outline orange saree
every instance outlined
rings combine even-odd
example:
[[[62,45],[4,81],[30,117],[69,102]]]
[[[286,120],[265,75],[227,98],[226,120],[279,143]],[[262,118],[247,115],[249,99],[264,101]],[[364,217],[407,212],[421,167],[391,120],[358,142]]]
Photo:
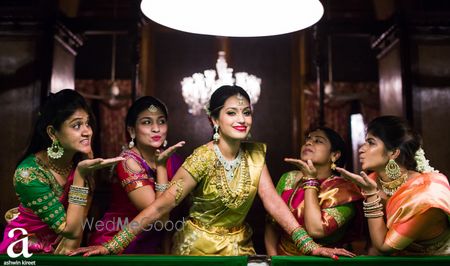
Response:
[[[386,207],[386,214],[388,231],[385,241],[388,245],[398,250],[402,250],[401,254],[414,255],[450,255],[450,187],[447,177],[441,174],[432,172],[433,173],[423,173],[415,177],[411,178],[397,190],[387,202]],[[423,235],[424,232],[418,232],[417,228],[419,224],[423,223],[425,218],[428,221],[442,221],[432,225],[427,229],[430,235],[437,235],[436,237],[423,241],[416,241],[418,234]],[[442,219],[443,216],[442,211],[447,217],[447,219]]]

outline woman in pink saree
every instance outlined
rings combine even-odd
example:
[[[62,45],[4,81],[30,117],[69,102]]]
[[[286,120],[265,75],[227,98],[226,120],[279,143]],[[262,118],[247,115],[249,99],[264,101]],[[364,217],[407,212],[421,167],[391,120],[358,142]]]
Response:
[[[439,173],[429,166],[422,149],[420,136],[411,130],[405,121],[400,118],[392,116],[383,116],[375,119],[368,124],[366,141],[359,151],[363,170],[374,171],[368,176],[363,172],[359,175],[351,173],[341,168],[337,168],[342,175],[355,183],[362,188],[365,199],[363,203],[364,214],[367,218],[373,247],[380,253],[384,254],[407,255],[450,255],[450,227],[449,223],[450,207],[450,187],[447,177]]]
[[[19,163],[14,175],[14,184],[16,193],[20,201],[20,206],[7,212],[8,223],[5,229],[3,240],[0,245],[0,253],[5,253],[8,249],[18,254],[23,250],[26,236],[28,241],[28,253],[50,253],[65,254],[78,247],[80,243],[82,234],[82,223],[86,216],[92,189],[89,178],[93,170],[109,166],[123,159],[122,158],[102,159],[83,159],[92,154],[91,141],[93,133],[92,124],[94,118],[83,97],[73,90],[63,90],[55,94],[50,95],[39,113],[32,138],[24,157]]]

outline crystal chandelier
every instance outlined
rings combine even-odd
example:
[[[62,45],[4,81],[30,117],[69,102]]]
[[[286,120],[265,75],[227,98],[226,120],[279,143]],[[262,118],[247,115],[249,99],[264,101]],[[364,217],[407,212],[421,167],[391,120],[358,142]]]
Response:
[[[260,95],[260,90],[261,79],[253,75],[250,75],[245,72],[239,72],[235,73],[235,77],[233,79],[233,69],[228,67],[225,57],[225,51],[219,51],[216,66],[216,71],[211,69],[203,71],[205,73],[195,73],[190,77],[184,77],[181,82],[182,90],[182,95],[189,108],[189,112],[193,115],[199,115],[209,101],[211,94],[218,88],[223,85],[236,85],[242,87],[249,95],[252,104],[256,104]],[[215,78],[217,74],[218,79]]]

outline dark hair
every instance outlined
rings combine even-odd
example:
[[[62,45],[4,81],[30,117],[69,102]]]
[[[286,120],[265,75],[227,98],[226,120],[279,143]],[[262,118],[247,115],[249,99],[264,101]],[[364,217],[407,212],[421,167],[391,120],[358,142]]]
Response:
[[[339,151],[340,152],[340,156],[336,162],[334,163],[339,167],[344,167],[346,163],[347,159],[347,152],[346,145],[344,141],[340,135],[337,132],[330,128],[323,126],[318,126],[320,127],[315,127],[307,131],[306,136],[315,131],[320,131],[324,132],[324,133],[330,142],[331,146],[331,152],[335,152]]]
[[[405,167],[409,170],[415,170],[417,165],[415,158],[415,153],[421,147],[422,140],[419,134],[412,130],[407,121],[399,117],[393,116],[381,116],[372,120],[367,127],[367,132],[380,139],[384,144],[388,151],[394,151],[395,149],[399,149],[400,153],[396,160],[397,162]]]
[[[78,110],[81,109],[85,111],[89,115],[89,119],[93,132],[95,127],[95,116],[83,97],[77,91],[70,89],[65,89],[56,93],[52,93],[45,99],[44,103],[41,107],[36,121],[30,143],[23,156],[19,161],[18,164],[30,154],[33,154],[45,149],[51,145],[52,141],[47,133],[47,126],[52,125],[58,132],[64,122]]]
[[[243,95],[248,101],[250,104],[250,98],[247,92],[242,88],[238,86],[234,85],[230,86],[231,85],[226,85],[219,87],[211,96],[208,109],[209,113],[210,111],[210,116],[216,118],[216,120],[219,116],[220,111],[224,105],[225,101],[232,96],[239,94]]]
[[[167,120],[168,118],[168,113],[167,108],[163,102],[162,102],[158,99],[152,96],[143,96],[134,102],[128,110],[125,122],[126,132],[128,132],[126,127],[135,127],[138,115],[142,112],[147,109],[152,105],[153,105],[163,112],[164,115]]]

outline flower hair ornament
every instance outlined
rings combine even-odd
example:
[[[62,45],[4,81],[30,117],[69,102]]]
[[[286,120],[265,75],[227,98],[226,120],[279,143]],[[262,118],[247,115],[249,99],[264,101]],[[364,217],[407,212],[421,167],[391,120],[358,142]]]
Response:
[[[423,173],[430,172],[436,172],[438,173],[439,171],[434,169],[434,168],[429,165],[429,160],[425,158],[425,153],[422,147],[421,147],[416,151],[415,156],[415,160],[417,164],[416,170],[419,172]]]

